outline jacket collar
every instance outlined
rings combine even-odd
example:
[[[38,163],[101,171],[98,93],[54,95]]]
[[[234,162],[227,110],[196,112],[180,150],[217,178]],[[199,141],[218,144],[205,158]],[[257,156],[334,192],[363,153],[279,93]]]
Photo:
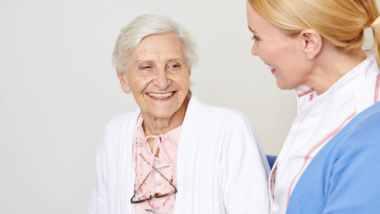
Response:
[[[339,101],[341,98],[350,99],[346,96],[351,96],[352,98],[359,97],[366,91],[367,87],[371,87],[370,86],[369,82],[373,80],[375,76],[379,73],[379,69],[376,62],[375,54],[372,52],[368,57],[368,58],[346,74],[330,87],[331,88],[321,95],[317,95],[313,88],[307,85],[302,85],[296,88],[295,90],[297,94],[298,104],[298,113],[309,110],[319,108],[325,107],[327,105],[331,105],[331,102]]]

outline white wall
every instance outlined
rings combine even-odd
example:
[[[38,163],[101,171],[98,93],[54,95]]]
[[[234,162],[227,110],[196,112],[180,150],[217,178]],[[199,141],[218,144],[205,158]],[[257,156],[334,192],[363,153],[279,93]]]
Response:
[[[43,0],[1,0],[0,5],[0,203],[0,214],[69,214],[84,213],[95,181],[95,152],[103,127],[112,116],[133,110],[137,107],[132,96],[123,94],[120,88],[114,69],[110,64],[110,56],[117,36],[121,28],[137,16],[146,13],[157,13],[169,16],[187,28],[198,41],[201,60],[199,66],[193,70],[193,91],[202,101],[216,105],[237,109],[247,114],[256,126],[264,148],[268,154],[277,155],[289,129],[296,112],[296,99],[293,91],[282,91],[277,88],[274,78],[268,68],[258,58],[251,55],[250,50],[252,43],[246,22],[245,1],[209,0],[180,1],[176,0],[103,0],[63,0],[59,1]]]

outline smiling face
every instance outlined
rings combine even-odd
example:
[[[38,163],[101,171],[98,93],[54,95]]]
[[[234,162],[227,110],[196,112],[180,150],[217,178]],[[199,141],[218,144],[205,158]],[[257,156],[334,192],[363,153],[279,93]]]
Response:
[[[248,1],[247,3],[247,12],[248,26],[250,30],[254,35],[253,38],[255,41],[251,51],[253,55],[259,56],[269,68],[276,78],[278,87],[282,89],[293,89],[307,82],[309,74],[312,68],[312,67],[303,51],[304,44],[299,36],[292,37],[279,30],[278,28],[271,24],[254,11]]]
[[[128,68],[126,72],[118,75],[121,82],[124,92],[128,93],[131,90],[137,103],[141,109],[143,116],[147,116],[159,119],[165,119],[170,117],[181,108],[188,93],[190,84],[190,70],[187,65],[182,42],[175,36],[171,33],[164,33],[166,34],[152,35],[144,38],[137,47],[128,59]]]

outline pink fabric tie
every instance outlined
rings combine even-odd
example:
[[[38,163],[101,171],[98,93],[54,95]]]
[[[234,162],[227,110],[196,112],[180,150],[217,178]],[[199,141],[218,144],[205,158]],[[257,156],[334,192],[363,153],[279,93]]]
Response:
[[[148,188],[145,188],[145,191],[142,193],[135,196],[138,198],[143,196],[150,190],[151,186],[151,185],[155,183],[154,174],[155,169],[153,168],[154,166],[154,158],[158,151],[159,148],[160,150],[160,155],[166,159],[170,164],[172,162],[171,161],[163,150],[162,143],[166,142],[171,143],[175,145],[177,144],[171,135],[167,134],[161,134],[157,136],[153,135],[148,136],[146,137],[142,136],[142,132],[139,132],[139,137],[138,135],[139,140],[134,144],[137,146],[142,146],[144,143],[146,148],[149,151],[151,151],[149,144],[147,140],[150,138],[154,138],[154,148],[151,156],[150,163],[149,165],[152,167],[150,173],[152,177],[150,183],[148,184]],[[166,167],[168,166],[163,166]],[[164,167],[159,167],[162,168]]]

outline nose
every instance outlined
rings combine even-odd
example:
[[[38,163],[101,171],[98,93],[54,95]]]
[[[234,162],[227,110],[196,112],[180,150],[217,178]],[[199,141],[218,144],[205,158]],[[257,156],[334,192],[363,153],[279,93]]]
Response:
[[[251,53],[256,56],[258,56],[258,46],[257,42],[254,42],[253,47],[252,45]]]
[[[161,70],[159,71],[158,71],[156,76],[153,80],[153,84],[161,90],[165,90],[166,89],[169,84],[170,86],[171,80],[167,78],[167,72],[166,74],[165,70]]]

